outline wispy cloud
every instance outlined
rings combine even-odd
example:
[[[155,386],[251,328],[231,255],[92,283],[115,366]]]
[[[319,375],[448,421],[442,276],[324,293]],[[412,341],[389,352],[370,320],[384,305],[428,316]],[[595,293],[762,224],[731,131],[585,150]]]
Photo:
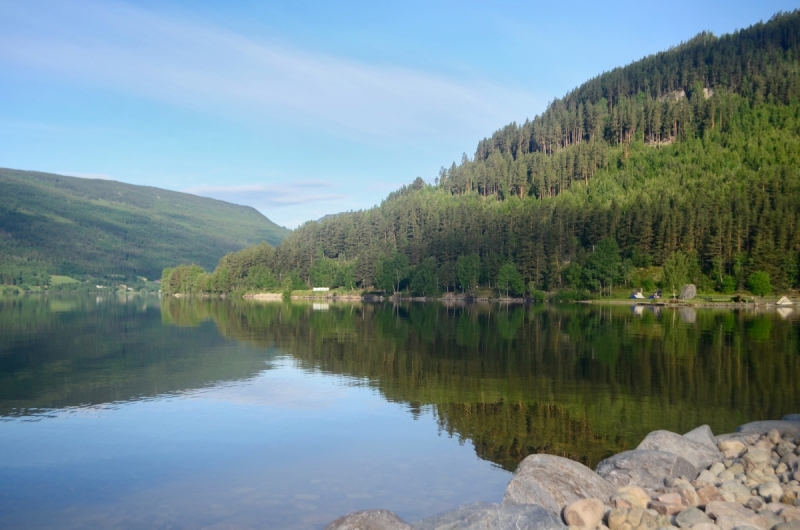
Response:
[[[339,203],[349,199],[347,195],[333,192],[335,186],[329,183],[317,181],[295,181],[287,183],[235,185],[231,186],[201,185],[184,189],[185,192],[235,203],[252,206],[258,209],[267,211],[277,208],[304,205],[314,203]]]
[[[410,134],[430,136],[465,127],[484,132],[515,117],[512,109],[535,108],[539,102],[531,94],[480,79],[457,79],[395,65],[375,64],[290,47],[236,33],[220,27],[201,25],[181,17],[160,15],[124,4],[81,0],[73,2],[47,1],[13,2],[0,0],[0,34],[0,62],[60,76],[83,85],[104,87],[159,101],[247,119],[272,119],[366,137],[398,137]]]

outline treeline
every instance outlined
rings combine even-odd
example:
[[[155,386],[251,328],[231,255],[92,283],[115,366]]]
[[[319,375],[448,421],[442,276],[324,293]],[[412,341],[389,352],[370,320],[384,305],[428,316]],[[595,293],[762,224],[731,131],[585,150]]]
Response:
[[[0,285],[20,287],[19,288],[26,291],[29,287],[42,287],[47,286],[50,282],[50,275],[47,271],[47,264],[35,260],[23,258],[6,256],[0,258]]]
[[[255,287],[246,263],[256,262],[258,275],[282,289],[291,285],[377,289],[389,293],[405,290],[424,296],[439,291],[473,292],[487,286],[507,295],[551,291],[612,291],[615,285],[675,290],[689,280],[705,291],[732,292],[746,287],[759,294],[800,285],[800,77],[798,67],[800,12],[795,11],[719,39],[706,33],[676,48],[597,77],[550,105],[544,114],[520,126],[512,124],[479,143],[475,157],[441,170],[434,186],[419,179],[391,194],[379,207],[306,223],[275,248],[225,256],[213,274],[197,273],[207,283],[193,284],[196,292]],[[169,280],[178,289],[183,280]]]

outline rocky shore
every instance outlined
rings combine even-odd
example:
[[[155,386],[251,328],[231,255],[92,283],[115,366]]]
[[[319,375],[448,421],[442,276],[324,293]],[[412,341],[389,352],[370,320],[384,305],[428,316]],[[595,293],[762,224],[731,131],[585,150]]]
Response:
[[[715,436],[706,424],[682,435],[666,431],[655,431],[646,436],[636,449],[615,455],[599,463],[595,471],[579,463],[562,457],[542,454],[530,455],[520,463],[507,487],[502,503],[475,503],[409,524],[387,510],[367,510],[346,515],[329,524],[325,530],[525,530],[678,530],[800,530],[800,414],[791,414],[781,420],[753,422],[741,426],[733,433]]]

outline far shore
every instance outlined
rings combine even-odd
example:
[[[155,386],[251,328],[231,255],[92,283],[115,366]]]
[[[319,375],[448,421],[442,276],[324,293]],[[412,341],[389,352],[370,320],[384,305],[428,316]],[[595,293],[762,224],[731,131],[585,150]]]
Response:
[[[773,309],[786,308],[791,309],[800,305],[796,297],[792,297],[790,305],[778,305],[776,299],[759,300],[749,296],[750,300],[740,302],[717,300],[712,296],[700,295],[690,300],[662,299],[624,299],[606,298],[574,301],[580,304],[661,307],[720,308],[731,309]],[[294,292],[288,297],[293,300],[334,301],[365,301],[372,302],[385,301],[408,302],[425,302],[432,301],[449,304],[486,303],[515,304],[529,304],[536,302],[530,298],[477,296],[472,297],[451,294],[438,297],[386,296],[379,294],[361,294],[352,292],[340,293],[335,292],[311,293],[305,291]],[[260,301],[276,301],[284,299],[284,293],[255,293],[242,295],[244,299]]]

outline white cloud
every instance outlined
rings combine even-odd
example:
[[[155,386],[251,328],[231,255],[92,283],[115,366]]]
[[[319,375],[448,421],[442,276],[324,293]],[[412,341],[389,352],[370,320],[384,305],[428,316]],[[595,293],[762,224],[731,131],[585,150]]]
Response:
[[[333,192],[335,186],[329,183],[318,181],[294,181],[285,183],[236,185],[230,186],[200,185],[181,190],[187,193],[213,198],[239,204],[249,205],[261,210],[269,211],[273,208],[287,207],[321,202],[330,203],[337,203],[347,200],[350,196]]]
[[[161,16],[123,4],[87,1],[65,2],[1,2],[0,33],[0,61],[51,74],[82,84],[110,88],[138,96],[242,119],[275,120],[364,137],[440,136],[465,127],[483,134],[513,118],[518,108],[538,108],[538,102],[527,92],[503,87],[490,81],[456,79],[394,65],[372,64],[326,54],[296,49],[176,17]]]

